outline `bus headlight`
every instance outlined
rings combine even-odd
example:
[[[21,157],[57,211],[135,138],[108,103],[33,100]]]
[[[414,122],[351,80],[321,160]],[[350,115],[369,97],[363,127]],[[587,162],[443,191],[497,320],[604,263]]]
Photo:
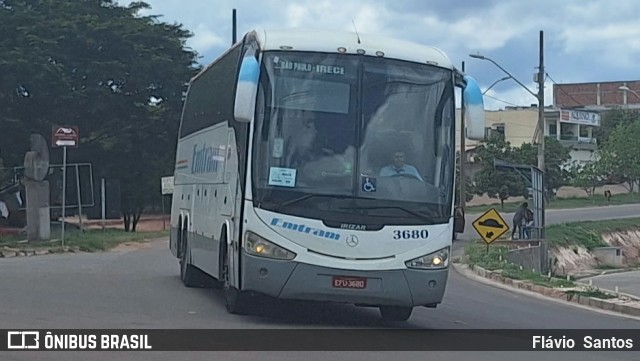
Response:
[[[253,233],[247,231],[245,238],[245,248],[246,252],[252,255],[274,259],[289,260],[295,258],[296,254],[272,243]]]
[[[408,268],[423,269],[442,269],[448,267],[449,261],[449,254],[451,248],[447,247],[427,255],[419,257],[415,259],[405,262],[405,264]]]

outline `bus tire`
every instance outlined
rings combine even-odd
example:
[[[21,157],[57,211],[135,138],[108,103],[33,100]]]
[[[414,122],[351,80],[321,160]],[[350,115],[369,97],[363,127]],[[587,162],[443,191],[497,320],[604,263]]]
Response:
[[[190,256],[191,254],[188,239],[187,231],[186,226],[182,228],[180,239],[180,276],[181,280],[186,287],[201,287],[200,276],[198,270],[194,266],[190,264]]]
[[[178,230],[176,236],[176,241],[175,245],[176,249],[176,255],[178,259],[182,259],[182,253],[181,255],[182,249],[182,233],[183,227],[182,216],[179,216],[178,223]]]
[[[380,313],[382,318],[386,321],[391,321],[396,322],[407,321],[410,317],[412,313],[413,309],[412,307],[394,306],[380,306]]]
[[[229,253],[224,246],[225,251],[223,258],[222,284],[225,307],[228,313],[241,315],[246,314],[248,307],[248,296],[229,283]],[[226,243],[226,237],[222,239]]]

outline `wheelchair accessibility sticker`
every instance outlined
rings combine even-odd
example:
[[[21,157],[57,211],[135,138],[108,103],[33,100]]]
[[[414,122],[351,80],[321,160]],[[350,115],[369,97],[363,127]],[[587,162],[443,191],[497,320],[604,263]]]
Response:
[[[372,177],[362,177],[361,180],[361,188],[363,192],[367,192],[368,193],[372,192],[376,192],[376,179]]]

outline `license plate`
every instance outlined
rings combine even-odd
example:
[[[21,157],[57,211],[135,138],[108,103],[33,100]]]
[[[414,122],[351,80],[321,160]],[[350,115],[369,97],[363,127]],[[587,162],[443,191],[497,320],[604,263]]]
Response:
[[[362,289],[366,288],[367,279],[362,277],[347,277],[333,276],[333,287],[336,288]]]

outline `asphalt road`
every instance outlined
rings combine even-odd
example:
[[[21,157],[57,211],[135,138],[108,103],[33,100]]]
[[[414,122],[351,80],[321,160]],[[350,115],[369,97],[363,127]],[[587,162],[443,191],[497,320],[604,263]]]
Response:
[[[619,292],[629,294],[640,298],[640,271],[634,271],[632,272],[617,273],[592,277],[581,280],[583,282],[589,282],[590,279],[594,286],[604,289],[615,291],[617,286]]]
[[[178,277],[178,263],[168,251],[166,239],[147,244],[141,249],[120,249],[113,252],[52,255],[24,258],[3,259],[0,263],[0,290],[4,290],[0,302],[0,320],[5,324],[20,328],[244,328],[337,327],[402,327],[439,329],[455,328],[640,328],[640,321],[605,315],[537,298],[524,296],[473,281],[453,271],[443,304],[437,309],[416,308],[408,323],[388,324],[381,320],[377,309],[361,308],[344,305],[327,305],[302,302],[260,302],[252,316],[227,315],[218,290],[184,288]]]
[[[453,270],[443,305],[434,310],[417,308],[408,323],[390,324],[381,320],[377,310],[350,306],[270,301],[257,304],[255,314],[250,316],[230,315],[225,311],[219,290],[183,288],[178,276],[178,264],[168,251],[166,239],[145,244],[142,248],[123,248],[104,253],[51,255],[0,260],[0,324],[5,328],[97,328],[101,329],[136,328],[374,328],[394,327],[438,329],[511,328],[575,328],[579,329],[640,328],[640,321],[594,311],[538,297],[520,294],[468,279]],[[0,353],[0,360],[173,360],[177,358],[189,360],[273,360],[277,359],[298,360],[384,360],[389,359],[424,360],[425,352],[405,353],[192,353],[46,353]],[[637,360],[640,353],[562,353],[562,359],[599,360]],[[487,360],[515,358],[515,354],[485,352],[459,353],[460,359]],[[561,358],[556,353],[518,353],[518,359],[551,360]],[[618,211],[600,209],[599,214]],[[450,358],[453,353],[438,353]]]

